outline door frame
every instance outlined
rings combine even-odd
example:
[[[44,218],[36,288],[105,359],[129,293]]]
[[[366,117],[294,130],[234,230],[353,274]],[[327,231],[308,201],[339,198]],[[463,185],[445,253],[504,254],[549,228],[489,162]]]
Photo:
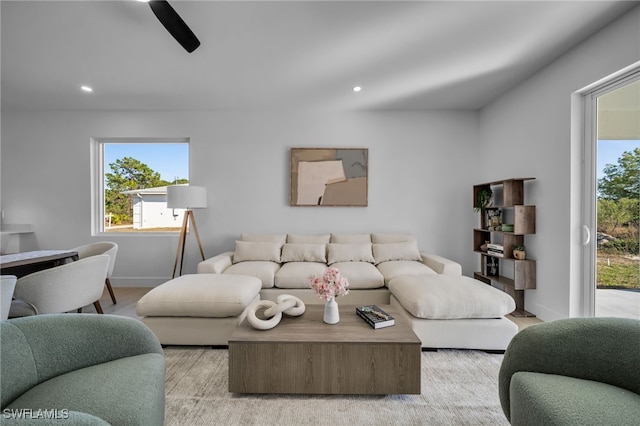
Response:
[[[597,130],[597,98],[626,85],[640,79],[640,61],[635,63],[591,84],[572,94],[571,105],[571,147],[572,151],[571,162],[572,193],[571,202],[571,223],[578,226],[572,226],[572,241],[570,251],[571,272],[570,293],[570,307],[569,312],[571,317],[593,317],[595,313],[596,252],[597,248],[596,228],[597,224],[596,202]]]

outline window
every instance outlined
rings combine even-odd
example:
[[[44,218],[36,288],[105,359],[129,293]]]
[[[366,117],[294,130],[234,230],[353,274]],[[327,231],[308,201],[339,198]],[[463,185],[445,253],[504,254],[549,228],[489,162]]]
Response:
[[[189,139],[100,138],[92,140],[93,178],[93,233],[138,233],[161,232],[179,232],[182,224],[184,210],[166,208],[167,185],[184,184],[189,183]]]

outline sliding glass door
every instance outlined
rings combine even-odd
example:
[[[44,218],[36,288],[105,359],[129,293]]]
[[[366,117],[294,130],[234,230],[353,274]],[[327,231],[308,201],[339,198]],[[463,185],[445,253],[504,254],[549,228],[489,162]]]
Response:
[[[587,159],[590,153],[592,158],[585,162],[586,174],[587,203],[595,212],[585,212],[588,220],[584,223],[595,222],[585,252],[587,256],[594,256],[584,264],[593,269],[584,275],[593,278],[587,282],[590,305],[586,313],[596,316],[608,316],[640,318],[640,237],[639,233],[640,219],[640,75],[636,75],[604,86],[591,93],[591,119],[587,123],[591,128],[591,138],[586,141],[592,145],[585,150]]]

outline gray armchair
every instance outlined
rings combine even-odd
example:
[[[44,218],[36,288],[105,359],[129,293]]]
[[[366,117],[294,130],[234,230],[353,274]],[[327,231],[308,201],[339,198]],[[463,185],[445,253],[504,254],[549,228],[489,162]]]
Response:
[[[0,322],[0,338],[2,342],[0,349],[0,399],[2,414],[0,424],[54,424],[29,417],[41,410],[47,410],[49,416],[55,416],[66,425],[105,425],[131,426],[142,425],[163,425],[165,397],[164,392],[165,364],[163,351],[155,335],[141,322],[132,318],[92,314],[51,314],[12,319]]]
[[[564,425],[617,425],[638,425],[640,417],[640,320],[617,318],[575,318],[538,324],[525,329],[513,338],[505,353],[499,376],[499,395],[503,411],[512,425]]]

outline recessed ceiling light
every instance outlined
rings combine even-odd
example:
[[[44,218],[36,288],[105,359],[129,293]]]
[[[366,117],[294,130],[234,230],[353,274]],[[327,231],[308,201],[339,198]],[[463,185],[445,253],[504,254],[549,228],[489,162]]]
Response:
[[[93,92],[93,89],[91,87],[84,85],[82,87],[81,85],[81,90],[83,90],[85,92]]]
[[[354,86],[353,89],[353,91],[357,93],[358,92],[360,92],[362,90],[361,86]]]

